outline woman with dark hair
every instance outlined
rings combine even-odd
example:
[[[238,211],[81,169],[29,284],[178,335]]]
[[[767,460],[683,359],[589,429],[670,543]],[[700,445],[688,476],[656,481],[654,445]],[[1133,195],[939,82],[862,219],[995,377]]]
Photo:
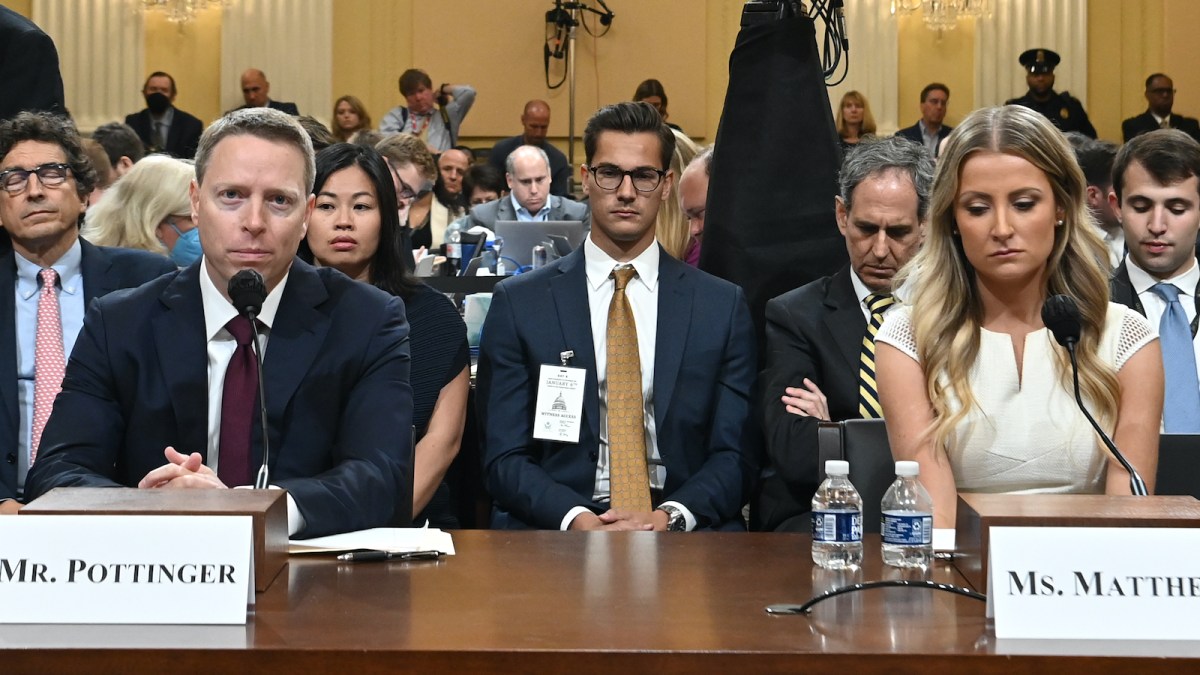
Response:
[[[498,199],[508,193],[508,189],[503,172],[487,164],[471,166],[464,175],[462,194],[464,204],[468,211],[474,206]]]
[[[647,79],[640,83],[635,90],[632,100],[637,103],[643,101],[653,106],[660,114],[667,126],[682,133],[681,128],[677,125],[667,121],[668,117],[667,107],[668,103],[668,98],[661,82],[656,79]]]
[[[444,475],[459,450],[465,420],[469,381],[469,357],[465,324],[448,298],[411,277],[403,259],[412,253],[404,249],[392,175],[381,155],[372,148],[342,143],[330,146],[316,155],[315,203],[305,241],[301,243],[300,256],[318,265],[332,267],[356,279],[374,285],[403,299],[410,327],[411,379],[414,403],[413,422],[417,440],[414,467],[413,511],[419,524],[427,520],[435,527],[457,528]]]

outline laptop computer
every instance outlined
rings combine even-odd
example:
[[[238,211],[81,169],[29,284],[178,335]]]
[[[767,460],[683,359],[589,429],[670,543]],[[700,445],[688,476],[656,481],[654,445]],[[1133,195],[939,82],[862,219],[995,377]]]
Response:
[[[572,250],[582,244],[587,232],[583,222],[579,221],[544,221],[538,222],[496,221],[495,235],[503,239],[503,255],[516,261],[522,268],[531,265],[533,246],[541,244],[562,254],[549,235],[558,235],[565,238]]]

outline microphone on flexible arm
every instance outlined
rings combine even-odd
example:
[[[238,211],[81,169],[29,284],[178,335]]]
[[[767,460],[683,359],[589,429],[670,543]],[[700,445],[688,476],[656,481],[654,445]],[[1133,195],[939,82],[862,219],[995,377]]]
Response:
[[[1069,296],[1060,294],[1048,298],[1043,306],[1041,314],[1044,323],[1059,344],[1065,347],[1069,353],[1073,377],[1075,398],[1079,407],[1111,453],[1129,474],[1132,495],[1146,496],[1148,492],[1143,479],[1097,423],[1085,406],[1080,393],[1078,367],[1076,358],[1075,347],[1080,337],[1081,323],[1079,310],[1074,300]]]
[[[229,298],[237,311],[248,319],[252,330],[253,348],[258,364],[257,370],[260,410],[261,435],[263,445],[262,462],[256,478],[254,488],[259,489],[267,489],[269,482],[269,438],[263,374],[263,358],[260,348],[260,338],[256,318],[260,312],[267,293],[264,280],[257,270],[243,269],[234,274],[229,281],[227,290]]]

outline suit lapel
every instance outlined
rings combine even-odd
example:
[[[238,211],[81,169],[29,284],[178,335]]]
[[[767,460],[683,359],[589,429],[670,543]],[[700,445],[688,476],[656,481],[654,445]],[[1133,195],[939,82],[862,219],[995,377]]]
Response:
[[[574,351],[574,356],[568,365],[584,369],[586,374],[584,406],[586,418],[594,438],[599,438],[598,416],[599,412],[598,384],[594,344],[591,328],[591,319],[587,287],[586,269],[583,247],[579,248],[564,259],[558,269],[560,274],[550,280],[550,288],[565,348]]]
[[[102,297],[119,288],[111,273],[112,263],[110,256],[102,249],[93,245],[81,238],[81,268],[84,284],[85,309],[95,298]]]
[[[184,453],[199,452],[207,457],[208,437],[208,393],[206,328],[199,284],[200,266],[198,262],[179,273],[158,298],[167,309],[153,319],[153,337],[159,360],[158,364],[173,408],[179,434],[177,450]]]
[[[330,297],[316,269],[296,258],[293,262],[275,320],[270,330],[265,357],[264,370],[268,416],[271,428],[279,428],[284,412],[303,378],[309,372],[330,328],[330,317],[317,308]],[[254,443],[254,467],[261,461],[261,443]],[[254,436],[260,435],[256,424]]]
[[[3,405],[8,427],[13,432],[3,439],[5,445],[10,443],[15,453],[20,417],[18,408],[17,357],[16,335],[15,288],[16,264],[13,250],[9,248],[0,255],[0,307],[9,319],[0,331],[0,388],[3,392]]]
[[[845,267],[833,276],[825,298],[825,304],[828,310],[824,322],[848,365],[854,372],[858,372],[862,340],[866,330],[866,323],[859,305],[850,277],[850,267]]]
[[[512,221],[517,220],[517,217],[510,196],[501,197],[497,207],[497,221]]]
[[[658,312],[653,370],[654,405],[657,428],[662,429],[672,399],[677,378],[683,359],[694,308],[694,284],[692,278],[686,275],[686,265],[670,256],[660,248],[660,261],[658,297]]]

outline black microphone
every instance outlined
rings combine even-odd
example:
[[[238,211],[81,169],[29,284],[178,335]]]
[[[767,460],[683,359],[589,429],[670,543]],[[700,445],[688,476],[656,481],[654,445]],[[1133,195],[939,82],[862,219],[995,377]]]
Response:
[[[1074,394],[1079,407],[1111,453],[1129,474],[1132,495],[1147,496],[1149,494],[1142,478],[1094,419],[1085,406],[1080,393],[1078,368],[1075,350],[1081,331],[1081,321],[1078,308],[1074,300],[1069,296],[1060,294],[1048,298],[1042,308],[1042,320],[1059,344],[1066,347],[1070,357],[1074,386]]]
[[[254,269],[243,269],[234,274],[227,286],[228,295],[235,309],[249,320],[253,337],[253,349],[258,362],[257,374],[259,394],[261,434],[263,446],[262,462],[255,481],[255,489],[267,489],[269,482],[269,438],[263,374],[264,363],[260,348],[260,336],[258,330],[256,317],[260,312],[267,293],[265,283],[261,275]]]

